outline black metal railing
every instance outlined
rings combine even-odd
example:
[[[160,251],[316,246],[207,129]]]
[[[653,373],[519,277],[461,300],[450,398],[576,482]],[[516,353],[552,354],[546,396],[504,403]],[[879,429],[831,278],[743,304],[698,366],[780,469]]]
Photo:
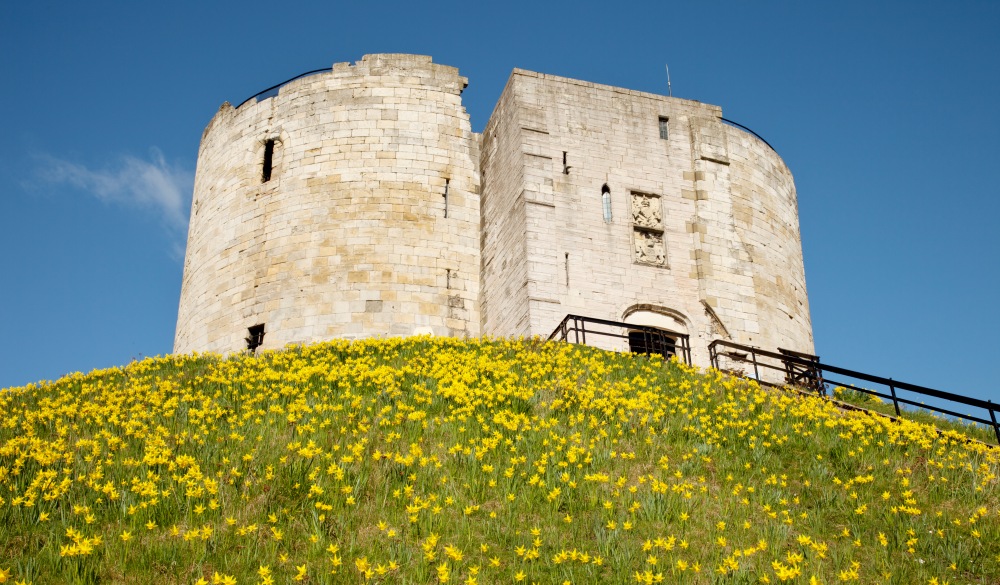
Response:
[[[765,139],[748,127],[734,121],[723,118],[719,118],[722,122],[741,129],[749,133],[759,139],[773,151],[777,153],[776,149],[765,140]]]
[[[553,331],[547,339],[588,345],[587,336],[605,338],[619,339],[627,342],[630,351],[647,354],[658,354],[668,357],[676,354],[680,360],[689,365],[691,361],[690,341],[688,335],[666,329],[568,314]]]
[[[776,353],[723,340],[715,340],[708,346],[712,367],[745,375],[750,373],[742,371],[742,367],[752,367],[754,378],[764,384],[775,386],[786,384],[807,388],[825,396],[829,387],[838,387],[892,401],[897,417],[901,414],[900,404],[908,405],[991,427],[1000,445],[1000,426],[997,421],[1000,404],[899,381],[822,363],[818,356],[780,349]],[[989,418],[957,412],[951,404],[957,404],[984,410]],[[948,404],[948,408],[920,401],[917,397],[928,397]],[[875,384],[888,390],[882,392],[859,386],[858,383]],[[831,375],[844,377],[858,382],[834,379]]]
[[[327,68],[312,70],[298,75],[263,90],[251,96],[239,104],[236,108],[237,109],[248,102],[273,91],[276,95],[276,90],[285,85],[300,78],[320,73],[332,71],[332,67]]]

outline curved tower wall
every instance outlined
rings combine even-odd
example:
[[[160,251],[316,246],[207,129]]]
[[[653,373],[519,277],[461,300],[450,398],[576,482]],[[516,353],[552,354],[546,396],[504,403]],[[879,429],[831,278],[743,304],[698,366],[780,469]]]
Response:
[[[276,96],[235,109],[225,103],[204,132],[199,157],[174,351],[242,351],[250,326],[265,325],[264,348],[338,337],[429,333],[453,336],[548,335],[567,313],[664,328],[689,335],[694,364],[707,366],[709,342],[719,338],[770,349],[814,352],[793,179],[781,158],[758,137],[723,123],[718,106],[515,69],[481,137],[473,134],[459,97],[466,82],[455,69],[412,55],[372,55],[284,85]],[[271,175],[264,181],[266,151],[270,153]],[[625,341],[610,341],[607,348],[628,349]]]
[[[806,293],[793,178],[779,156],[758,137],[724,124],[718,106],[515,69],[483,134],[481,166],[482,195],[483,331],[495,335],[548,335],[567,313],[665,328],[690,335],[694,363],[707,367],[709,342],[721,338],[769,349],[782,348],[812,353],[813,343]],[[609,348],[624,349],[625,342],[604,340]]]
[[[755,136],[736,128],[725,126],[731,171],[734,177],[731,187],[733,202],[733,219],[739,241],[752,262],[753,288],[761,338],[755,345],[767,349],[782,348],[812,353],[814,349],[799,226],[797,195],[791,173],[777,153]]]
[[[174,352],[245,350],[248,327],[265,324],[264,348],[331,338],[428,333],[456,336],[479,336],[480,209],[478,175],[478,146],[459,96],[467,83],[455,68],[432,63],[429,57],[406,55],[368,55],[355,64],[337,63],[331,72],[301,78],[282,87],[276,96],[239,107],[224,104],[205,130],[199,152]],[[272,140],[271,179],[263,181],[265,153]]]

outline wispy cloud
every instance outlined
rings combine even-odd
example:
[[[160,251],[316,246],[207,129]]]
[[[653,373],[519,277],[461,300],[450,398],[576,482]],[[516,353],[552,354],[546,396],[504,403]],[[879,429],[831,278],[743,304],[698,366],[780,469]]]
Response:
[[[165,227],[173,236],[182,240],[186,234],[193,182],[193,172],[178,165],[168,163],[159,149],[152,148],[148,160],[128,155],[122,156],[113,164],[105,168],[93,169],[81,164],[45,155],[39,156],[40,163],[36,176],[40,182],[57,185],[68,185],[109,203],[129,206],[160,217]]]

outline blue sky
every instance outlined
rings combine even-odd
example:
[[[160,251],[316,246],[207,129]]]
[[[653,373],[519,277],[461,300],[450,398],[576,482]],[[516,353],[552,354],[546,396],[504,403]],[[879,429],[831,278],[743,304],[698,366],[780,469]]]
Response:
[[[796,178],[808,286],[817,352],[830,363],[1000,402],[993,337],[1000,327],[1000,234],[995,226],[1000,215],[1000,66],[1000,2],[712,2],[392,2],[366,3],[191,2],[151,3],[9,2],[0,21],[0,104],[7,129],[0,145],[0,239],[6,260],[0,274],[0,388],[126,363],[133,358],[171,352],[190,196],[200,134],[222,101],[235,103],[294,74],[381,52],[419,53],[457,67],[471,82],[463,97],[475,130],[481,130],[513,67],[666,94],[664,64],[669,62],[675,96],[721,105],[725,116],[755,130],[779,151]]]

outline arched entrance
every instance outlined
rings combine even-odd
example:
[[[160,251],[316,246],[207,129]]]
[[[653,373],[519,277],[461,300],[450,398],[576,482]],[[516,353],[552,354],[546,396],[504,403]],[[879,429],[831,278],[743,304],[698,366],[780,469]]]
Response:
[[[677,337],[664,332],[632,329],[628,333],[629,350],[634,353],[659,354],[665,357],[676,355]]]
[[[647,354],[658,354],[668,358],[675,355],[683,362],[691,364],[687,319],[679,312],[668,308],[651,305],[635,305],[624,312],[623,322],[636,325],[628,331],[629,351]]]

